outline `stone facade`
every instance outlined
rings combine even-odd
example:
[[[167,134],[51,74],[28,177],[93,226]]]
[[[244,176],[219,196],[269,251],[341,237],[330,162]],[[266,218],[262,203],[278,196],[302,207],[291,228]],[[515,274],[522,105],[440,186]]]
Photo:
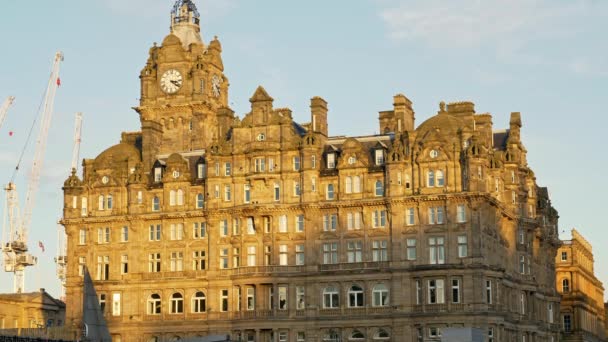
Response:
[[[38,292],[7,294],[0,294],[0,329],[32,328],[64,326],[66,313],[65,305],[62,301],[55,299],[42,289]]]
[[[65,205],[63,222],[68,236],[68,271],[67,280],[68,320],[78,325],[82,306],[82,271],[90,268],[113,336],[123,341],[153,341],[225,333],[246,341],[408,341],[439,340],[442,327],[477,327],[487,332],[489,341],[557,341],[559,297],[555,289],[554,257],[558,246],[556,211],[552,208],[546,188],[539,187],[526,159],[527,152],[520,138],[521,114],[511,113],[509,130],[493,131],[492,115],[475,113],[473,102],[441,103],[437,114],[416,127],[412,102],[402,94],[394,96],[392,110],[379,112],[380,135],[332,138],[327,125],[328,103],[318,96],[311,99],[310,123],[297,124],[288,108],[273,108],[273,98],[260,86],[251,97],[251,111],[240,118],[228,107],[228,80],[224,74],[218,38],[206,45],[200,37],[198,15],[192,1],[178,0],[172,16],[172,31],[159,46],[153,46],[141,75],[140,132],[123,133],[120,143],[85,161],[82,178],[74,173],[64,182]]]
[[[605,323],[604,292],[603,284],[594,276],[594,259],[591,245],[578,231],[572,229],[572,239],[564,241],[556,256],[556,286],[562,298],[561,302],[560,313],[562,324],[563,341],[606,341]]]

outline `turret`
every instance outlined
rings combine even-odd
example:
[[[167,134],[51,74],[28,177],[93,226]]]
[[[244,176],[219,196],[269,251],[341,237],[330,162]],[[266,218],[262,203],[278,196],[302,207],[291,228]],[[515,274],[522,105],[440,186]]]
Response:
[[[204,44],[200,34],[200,15],[194,3],[190,0],[177,0],[171,13],[171,33],[177,36],[180,40],[185,50],[188,50],[191,43]]]
[[[412,108],[412,103],[404,94],[398,94],[394,96],[393,105],[393,110],[389,111],[383,111],[379,113],[379,118],[380,132],[385,133],[393,132],[397,133],[414,130],[414,122],[415,118],[413,109]]]

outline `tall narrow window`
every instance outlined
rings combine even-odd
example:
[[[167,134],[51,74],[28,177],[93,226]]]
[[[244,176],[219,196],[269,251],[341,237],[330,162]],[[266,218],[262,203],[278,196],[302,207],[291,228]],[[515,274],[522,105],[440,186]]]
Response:
[[[177,205],[180,206],[184,205],[184,191],[182,189],[178,189],[177,192]]]
[[[228,290],[226,289],[222,289],[220,292],[220,310],[221,312],[225,312],[228,311]]]
[[[570,287],[569,280],[567,279],[563,279],[562,282],[562,292],[565,293],[569,293],[570,291]]]
[[[193,313],[202,313],[206,311],[206,298],[204,292],[201,291],[197,291],[192,298],[192,304],[191,308]]]
[[[431,280],[428,280],[428,304],[441,304],[445,303],[444,290],[444,283],[443,279],[435,279]]]
[[[247,298],[246,302],[247,304],[246,309],[249,311],[251,311],[255,309],[255,288],[251,287],[247,287],[246,290],[246,298]]]
[[[565,332],[571,332],[572,328],[571,315],[569,314],[564,314],[563,319],[563,328]]]
[[[296,218],[295,227],[295,231],[298,232],[304,232],[304,215],[297,215]]]
[[[83,228],[79,230],[79,245],[85,245],[87,240],[86,238],[87,234],[87,232],[85,228]]]
[[[354,176],[353,179],[353,192],[356,193],[360,193],[361,191],[361,180],[360,176]]]
[[[206,254],[205,250],[199,250],[197,251],[193,251],[193,269],[194,271],[198,271],[205,270],[206,268]]]
[[[377,180],[375,183],[375,196],[384,196],[384,186],[382,182],[383,181]]]
[[[224,164],[225,176],[231,176],[231,164],[230,162],[227,162]]]
[[[293,170],[296,171],[300,171],[300,158],[299,156],[295,156],[294,158],[293,156]]]
[[[249,184],[245,184],[244,187],[244,203],[250,203],[251,195],[250,191],[251,188]]]
[[[128,272],[128,255],[121,255],[121,274],[127,274]]]
[[[152,211],[160,211],[160,201],[159,197],[156,196],[153,198]]]
[[[106,201],[107,199],[107,209],[111,210],[113,207],[113,197],[110,193],[110,195],[108,195]]]
[[[298,265],[300,266],[305,264],[305,249],[304,244],[297,244],[295,250],[296,248],[296,265]]]
[[[444,237],[430,237],[428,241],[429,241],[429,258],[430,264],[445,264],[445,254]]]
[[[278,302],[279,306],[278,309],[281,310],[287,310],[288,306],[288,299],[287,290],[288,290],[287,286],[279,286],[278,289]],[[286,341],[286,340],[287,339],[283,340]]]
[[[105,199],[103,195],[100,195],[98,199],[98,210],[104,210],[105,208]]]
[[[194,223],[193,224],[193,238],[196,239],[200,239],[205,238],[206,234],[206,224],[205,222],[201,222],[201,223],[196,222]]]
[[[279,265],[285,266],[288,265],[288,247],[286,244],[282,244],[280,245],[279,246]]]
[[[352,178],[350,177],[346,177],[345,180],[345,193],[349,194],[352,193]]]
[[[280,185],[275,183],[274,186],[274,201],[279,201],[280,199]]]
[[[329,153],[326,155],[327,159],[327,168],[330,169],[334,169],[336,164],[335,165],[336,158],[335,153]]]
[[[225,185],[224,188],[224,200],[227,201],[231,201],[231,186],[229,185]]]
[[[329,184],[327,185],[326,198],[328,200],[333,200],[334,198],[334,186],[333,184]]]
[[[406,225],[410,226],[415,224],[415,218],[414,214],[415,214],[414,208],[407,208],[406,211]]]
[[[437,170],[436,173],[436,184],[438,187],[442,187],[445,185],[444,174],[442,170]]]
[[[80,277],[84,276],[84,272],[86,265],[86,258],[81,256],[79,257],[78,258],[78,273]]]
[[[485,281],[486,287],[486,297],[485,295],[486,303],[488,304],[492,304],[493,300],[491,299],[493,298],[492,293],[492,282],[491,280],[487,280]]]
[[[316,168],[316,155],[311,155],[311,168],[314,169]]]
[[[175,206],[176,204],[176,191],[174,190],[170,190],[169,203],[170,206]]]
[[[463,204],[459,204],[457,207],[457,222],[460,223],[466,222],[466,216],[465,207]]]
[[[87,202],[87,198],[86,197],[82,197],[81,200],[81,216],[87,216],[88,214]]]
[[[128,226],[123,226],[121,229],[121,242],[128,242],[129,238],[129,230]]]
[[[312,192],[316,192],[316,177],[312,177],[311,180],[311,190]]]
[[[460,280],[458,279],[452,279],[452,303],[460,303]]]
[[[305,309],[305,290],[304,286],[296,286],[296,308],[297,310],[301,310]]]
[[[161,312],[161,296],[155,293],[151,295],[150,296],[147,301],[147,314],[150,315],[159,315]]]
[[[221,219],[219,223],[220,227],[219,227],[221,237],[225,237],[228,236],[229,229],[228,228],[228,221],[227,219],[223,219],[222,221]]]
[[[256,266],[256,246],[248,246],[247,249],[247,266]]]
[[[294,190],[294,196],[300,196],[301,194],[300,183],[299,181],[295,181],[293,182]]]
[[[351,307],[363,307],[364,303],[363,301],[364,297],[364,295],[363,288],[357,285],[352,285],[348,292],[348,306]]]
[[[386,226],[386,210],[376,210],[372,212],[372,223],[374,228],[382,228]]]
[[[253,217],[249,217],[246,219],[247,229],[247,234],[250,235],[254,235],[255,233],[254,221]]]
[[[170,259],[170,270],[173,272],[183,271],[183,252],[171,252]]]
[[[150,273],[159,272],[161,271],[161,257],[160,253],[150,253],[149,256],[148,260],[149,270]]]
[[[547,306],[547,319],[549,323],[553,323],[554,321],[553,303],[548,303]]]
[[[416,260],[417,256],[416,244],[417,240],[414,238],[409,238],[406,240],[407,256],[407,260]]]
[[[287,231],[287,217],[286,215],[283,215],[279,216],[279,232],[282,233],[286,233]]]
[[[459,258],[463,258],[468,256],[468,251],[467,236],[465,235],[460,235],[457,237],[458,245],[458,256]]]
[[[434,187],[435,185],[435,175],[433,170],[429,170],[427,173],[427,186],[430,187]]]
[[[180,293],[174,293],[171,298],[171,313],[175,314],[176,313],[183,313],[183,295]]]
[[[228,269],[229,267],[229,249],[227,248],[220,248],[219,253],[220,251],[219,264],[219,268],[222,269]]]
[[[378,165],[383,165],[384,163],[384,151],[381,149],[376,149],[375,152],[375,164]]]
[[[237,268],[240,267],[241,263],[240,262],[240,248],[236,247],[234,247],[233,250],[232,259],[233,257],[233,268]]]

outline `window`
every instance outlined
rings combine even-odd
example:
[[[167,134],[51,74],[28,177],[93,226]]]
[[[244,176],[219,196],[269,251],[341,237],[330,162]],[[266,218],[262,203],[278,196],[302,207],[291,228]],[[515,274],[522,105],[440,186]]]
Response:
[[[153,199],[152,204],[152,211],[160,211],[160,201],[159,197],[155,196]]]
[[[445,184],[443,171],[441,170],[437,170],[436,173],[436,185],[439,187],[443,187]]]
[[[416,246],[417,240],[414,238],[408,238],[406,241],[407,256],[407,260],[416,260],[417,256],[417,251]]]
[[[494,330],[491,326],[489,329],[488,327],[488,342],[494,342]]]
[[[374,228],[384,228],[386,225],[386,210],[376,210],[372,212],[372,223]]]
[[[229,266],[228,261],[229,263],[229,249],[227,248],[220,248],[219,268],[222,269],[227,269]]]
[[[176,204],[176,194],[175,190],[170,190],[170,195],[169,206],[175,206]]]
[[[458,223],[462,223],[466,222],[466,216],[465,207],[463,204],[459,204],[457,207],[457,221]]]
[[[417,305],[421,305],[423,301],[422,294],[423,294],[422,289],[422,284],[421,280],[417,279],[416,281],[415,279],[416,293],[416,303]]]
[[[229,185],[225,185],[224,188],[224,200],[227,201],[231,201],[231,186]]]
[[[569,314],[564,314],[563,319],[563,328],[565,332],[571,332],[572,328],[571,319],[571,315]]]
[[[567,261],[568,259],[568,253],[564,251],[562,251],[561,254],[561,261]]]
[[[268,169],[270,172],[274,172],[275,168],[279,167],[274,163],[274,159],[273,158],[269,158],[268,161]]]
[[[97,280],[108,280],[109,278],[109,256],[98,256],[97,259]]]
[[[389,339],[390,337],[389,333],[385,330],[384,329],[380,329],[374,334],[373,338],[376,339],[380,339],[384,340],[385,339]]]
[[[193,251],[193,270],[197,271],[206,269],[206,254],[205,250],[199,250],[197,251]]]
[[[280,216],[279,217],[279,233],[286,233],[287,231],[287,217],[286,215],[282,215]]]
[[[206,169],[206,165],[203,160],[197,164],[197,177],[198,179],[202,179],[205,177]]]
[[[250,203],[251,197],[251,188],[249,184],[245,184],[244,187],[244,200],[243,198],[244,203]]]
[[[147,301],[147,314],[150,315],[159,315],[161,312],[161,296],[155,293],[151,294]]]
[[[305,332],[300,332],[302,331],[298,332],[297,333],[297,338],[296,342],[305,342],[306,338]]]
[[[254,221],[252,217],[248,217],[246,220],[247,228],[247,234],[251,235],[255,234]]]
[[[334,198],[334,186],[333,184],[329,184],[327,185],[326,198],[328,200],[333,200]]]
[[[288,265],[288,246],[285,244],[281,244],[283,245],[279,245],[279,265],[286,266],[284,265]]]
[[[171,252],[170,259],[170,268],[171,272],[174,272],[183,271],[183,252]]]
[[[485,281],[486,287],[486,297],[485,295],[486,303],[488,304],[492,304],[492,284],[491,280],[487,280]]]
[[[240,266],[240,248],[234,247],[233,250],[233,268],[241,267]]]
[[[352,340],[361,340],[365,339],[365,338],[364,334],[360,332],[361,331],[354,329],[351,334],[349,339]]]
[[[523,292],[521,293],[520,294],[520,312],[523,316],[526,312],[526,296],[524,292]]]
[[[182,189],[178,189],[177,192],[177,205],[180,206],[184,205],[184,193]]]
[[[568,293],[570,289],[569,282],[569,280],[567,279],[563,279],[562,282],[562,292],[564,293]]]
[[[216,162],[214,165],[215,165],[215,176],[220,176],[220,164]]]
[[[99,295],[99,299],[100,309],[102,313],[105,313],[106,299],[106,294],[103,294],[103,293]]]
[[[121,274],[128,274],[128,255],[121,255]]]
[[[183,313],[183,295],[180,293],[174,293],[171,298],[171,312],[172,314],[179,313]]]
[[[149,256],[148,260],[149,270],[150,273],[156,272],[160,272],[161,270],[161,257],[160,253],[150,253]]]
[[[460,303],[460,280],[458,279],[452,279],[452,303]]]
[[[352,193],[352,178],[350,177],[346,177],[345,180],[345,192],[348,194]]]
[[[350,263],[358,262],[362,262],[362,242],[360,241],[349,241],[347,244],[347,261]]]
[[[316,177],[311,177],[311,190],[312,192],[316,192]]]
[[[372,253],[373,261],[377,262],[388,261],[387,242],[387,240],[376,240],[372,242]]]
[[[305,309],[305,290],[304,286],[296,286],[296,308],[297,310],[301,310]]]
[[[238,218],[233,218],[232,232],[233,233],[231,234],[235,236],[240,235],[240,219]]]
[[[434,279],[432,280],[428,280],[428,304],[441,304],[445,303],[444,292],[444,279]]]
[[[287,310],[288,306],[287,305],[287,298],[288,298],[287,294],[287,290],[288,290],[287,286],[279,286],[278,289],[278,301],[279,305],[278,309],[281,310]]]
[[[86,240],[87,232],[85,228],[83,228],[79,230],[79,245],[84,245],[86,244]]]
[[[119,316],[121,312],[121,294],[119,293],[113,293],[112,296],[112,315],[115,316]]]
[[[376,149],[375,152],[375,165],[383,165],[384,163],[384,151],[381,149]]]
[[[196,239],[200,239],[205,238],[206,234],[206,223],[204,222],[199,222],[201,223],[196,222],[194,223],[193,224],[193,238]]]
[[[110,228],[108,227],[104,227],[106,228],[98,228],[98,243],[101,244],[109,243],[110,241]]]
[[[375,196],[384,196],[384,186],[382,182],[383,181],[377,180],[375,183]]]
[[[255,310],[255,289],[251,287],[247,287],[249,288],[246,288],[246,308],[248,311]]]
[[[225,176],[230,176],[231,174],[231,163],[229,162],[227,162],[224,164]]]
[[[434,187],[435,185],[435,176],[434,171],[430,170],[427,173],[427,186],[430,187]]]
[[[339,306],[339,293],[337,288],[332,286],[330,286],[323,289],[323,308],[338,308]]]
[[[511,191],[512,197],[512,204],[515,204],[517,199],[517,197],[515,191]]]
[[[288,333],[284,331],[282,331],[278,333],[278,342],[287,342],[288,340]]]
[[[338,249],[338,245],[337,241],[332,243],[324,243],[323,246],[323,263],[326,264],[334,264],[338,263],[338,255],[337,251]]]
[[[98,210],[102,211],[103,210],[105,209],[105,199],[103,195],[100,195],[98,198]]]
[[[272,265],[273,263],[272,245],[265,245],[264,248],[264,265]]]
[[[372,294],[372,306],[378,307],[379,306],[388,306],[389,304],[389,292],[385,284],[378,284],[373,287]]]
[[[405,174],[405,183],[406,189],[409,189],[411,186],[410,176],[409,174]]]
[[[219,225],[220,235],[221,237],[225,237],[228,236],[229,231],[227,222],[229,221],[226,219],[222,219],[224,220],[220,220]]]
[[[113,198],[111,194],[106,197],[107,204],[106,207],[108,209],[112,209],[113,207]]]
[[[296,156],[297,157],[293,157],[293,170],[296,171],[300,171],[300,157]]]
[[[519,270],[520,274],[525,274],[525,257],[524,255],[520,255],[519,260]]]
[[[78,273],[80,277],[84,276],[84,272],[86,265],[86,258],[81,256],[79,257],[78,258]]]
[[[256,264],[256,246],[248,246],[247,249],[247,266],[255,266]]]
[[[467,236],[465,235],[460,235],[457,237],[458,247],[458,257],[461,258],[467,257],[468,253]]]
[[[553,303],[548,303],[547,306],[547,317],[548,323],[553,323],[554,321]]]
[[[123,226],[121,229],[121,242],[128,242],[129,238],[129,230],[128,226]]]
[[[161,231],[161,225],[159,224],[155,225],[151,224],[150,227],[150,233],[149,240],[152,241],[160,241]]]
[[[356,193],[360,193],[361,191],[361,180],[360,176],[354,176],[353,179],[353,192]]]
[[[197,194],[196,197],[196,207],[197,209],[201,209],[205,207],[205,197],[202,195],[204,194]]]
[[[304,265],[305,263],[305,251],[304,244],[299,244],[295,246],[296,252],[296,265]]]
[[[316,168],[316,155],[311,155],[311,168],[314,169]]]
[[[279,201],[280,199],[280,185],[276,183],[274,185],[274,201]]]
[[[264,232],[266,233],[270,233],[271,231],[271,222],[270,217],[265,216],[264,218],[263,216],[263,220]]]
[[[220,186],[216,184],[215,186],[214,184],[214,198],[220,198]]]
[[[430,237],[428,241],[429,241],[429,258],[430,264],[445,264],[445,254],[444,237]]]
[[[304,215],[297,215],[296,218],[295,227],[295,231],[298,232],[304,232]]]
[[[327,159],[327,168],[330,169],[334,169],[336,165],[336,157],[335,153],[329,153],[326,155]]]
[[[254,161],[254,168],[255,172],[265,172],[265,158],[255,158]]]
[[[356,285],[351,286],[351,287],[348,292],[348,306],[351,307],[363,307],[364,305],[364,295],[363,290],[360,286]]]
[[[406,225],[410,226],[415,224],[415,219],[414,212],[415,214],[414,208],[407,208],[406,211]]]
[[[357,212],[353,213],[347,213],[347,229],[350,230],[354,230],[352,229],[359,230],[361,227],[361,213]]]
[[[224,312],[228,311],[228,291],[227,289],[223,289],[221,290],[220,291],[220,311]]]
[[[154,170],[154,182],[156,182],[157,183],[162,181],[162,167],[155,167]]]
[[[435,224],[443,224],[444,222],[444,212],[443,207],[430,207],[428,210],[428,223],[432,225]]]
[[[430,327],[429,330],[429,337],[434,338],[442,337],[441,336],[441,330],[438,328],[434,327]]]
[[[325,214],[323,217],[323,230],[326,231],[336,231],[337,225],[337,214]]]
[[[173,240],[182,240],[183,238],[183,224],[181,223],[177,223],[179,224],[171,224],[170,227],[170,239]]]
[[[518,232],[518,243],[523,245],[525,242],[525,233],[523,229],[519,229]],[[562,252],[562,261],[564,260],[563,257],[564,256],[563,253],[565,252]]]
[[[206,298],[204,292],[200,291],[198,291],[193,295],[192,300],[192,304],[191,308],[193,313],[202,313],[206,311]]]

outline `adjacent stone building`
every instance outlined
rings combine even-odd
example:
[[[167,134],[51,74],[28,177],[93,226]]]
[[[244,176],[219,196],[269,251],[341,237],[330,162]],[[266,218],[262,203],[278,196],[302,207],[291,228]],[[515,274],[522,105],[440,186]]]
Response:
[[[117,341],[159,341],[229,333],[233,339],[247,341],[405,341],[440,340],[442,327],[474,327],[483,329],[489,341],[558,341],[559,296],[555,289],[554,256],[558,248],[557,213],[552,207],[546,188],[539,187],[526,159],[527,151],[520,138],[521,114],[512,112],[507,130],[494,130],[490,113],[476,113],[473,102],[441,103],[437,114],[416,127],[412,102],[402,94],[393,97],[393,108],[379,113],[379,134],[366,136],[330,136],[327,102],[318,96],[310,100],[310,123],[295,123],[290,109],[273,107],[273,98],[260,86],[251,97],[251,110],[240,118],[228,107],[228,83],[221,57],[222,48],[217,38],[206,44],[201,40],[198,14],[191,0],[178,0],[171,15],[171,32],[159,46],[152,46],[141,74],[140,132],[123,133],[120,142],[93,159],[85,159],[82,178],[74,173],[65,181],[64,225],[68,236],[67,302],[69,324],[81,323],[83,269],[90,269],[111,332]]]
[[[604,297],[604,289],[602,283],[594,276],[594,260],[591,244],[574,228],[571,233],[573,239],[564,241],[556,256],[556,286],[562,297],[560,311],[562,326],[563,341],[606,341]]]
[[[54,298],[42,289],[39,292],[0,294],[0,329],[34,328],[63,326],[65,322],[65,304],[61,301]]]

